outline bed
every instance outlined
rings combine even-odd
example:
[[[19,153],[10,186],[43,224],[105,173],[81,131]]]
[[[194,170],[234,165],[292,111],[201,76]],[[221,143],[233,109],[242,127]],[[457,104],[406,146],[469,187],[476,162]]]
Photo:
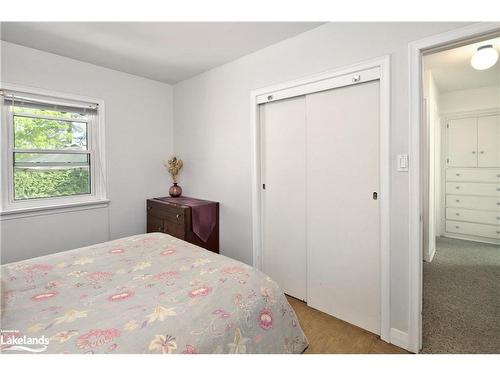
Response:
[[[184,353],[302,353],[307,347],[308,343],[295,314],[278,285],[266,275],[248,265],[214,253],[162,233],[149,233],[1,266],[2,306],[1,314],[3,353]],[[48,344],[27,345],[8,338],[25,336],[31,338],[49,338]]]

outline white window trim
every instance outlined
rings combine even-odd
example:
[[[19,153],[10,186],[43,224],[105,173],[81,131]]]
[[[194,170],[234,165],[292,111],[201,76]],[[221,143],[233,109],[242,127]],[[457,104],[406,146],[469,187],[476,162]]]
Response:
[[[106,207],[109,202],[107,198],[106,179],[105,144],[105,105],[102,99],[93,98],[12,84],[6,83],[0,83],[0,88],[4,90],[39,95],[52,98],[56,101],[63,100],[97,104],[99,108],[98,116],[90,119],[88,129],[88,140],[91,150],[91,194],[60,197],[45,198],[15,201],[13,200],[12,181],[13,177],[11,147],[11,121],[2,99],[0,103],[1,114],[0,119],[0,163],[1,167],[0,180],[1,195],[0,200],[0,221],[24,217],[86,209]]]

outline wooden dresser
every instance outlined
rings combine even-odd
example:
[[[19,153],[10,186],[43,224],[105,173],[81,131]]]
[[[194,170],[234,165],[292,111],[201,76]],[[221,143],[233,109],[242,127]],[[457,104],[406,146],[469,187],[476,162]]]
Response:
[[[147,211],[147,232],[162,232],[186,241],[216,253],[219,253],[219,203],[215,202],[186,197],[175,198],[165,197],[157,198],[148,199],[146,203]],[[196,222],[198,215],[193,215],[193,210],[198,210],[204,206],[209,206],[212,214],[211,219],[213,228],[203,241],[196,232],[197,227],[193,231],[193,221],[195,221],[194,226],[199,225]]]

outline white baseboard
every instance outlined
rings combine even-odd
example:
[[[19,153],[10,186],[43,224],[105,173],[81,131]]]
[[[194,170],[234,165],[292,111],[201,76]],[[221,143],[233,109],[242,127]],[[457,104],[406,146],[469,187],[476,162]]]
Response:
[[[391,327],[390,332],[390,341],[392,344],[407,350],[409,350],[408,333],[399,330]]]
[[[429,256],[429,261],[427,262],[432,262],[433,259],[436,251],[436,250],[435,246],[431,251],[430,255]]]

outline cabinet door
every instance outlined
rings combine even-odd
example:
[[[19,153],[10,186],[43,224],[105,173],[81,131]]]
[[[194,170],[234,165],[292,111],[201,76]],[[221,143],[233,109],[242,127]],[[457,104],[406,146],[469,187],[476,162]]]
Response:
[[[462,119],[449,120],[448,124],[447,135],[448,165],[454,167],[477,167],[477,118],[466,118]]]
[[[500,141],[500,116],[496,115],[492,116],[479,117],[477,121],[478,131],[478,167],[496,167],[500,166],[500,149],[499,145]]]

